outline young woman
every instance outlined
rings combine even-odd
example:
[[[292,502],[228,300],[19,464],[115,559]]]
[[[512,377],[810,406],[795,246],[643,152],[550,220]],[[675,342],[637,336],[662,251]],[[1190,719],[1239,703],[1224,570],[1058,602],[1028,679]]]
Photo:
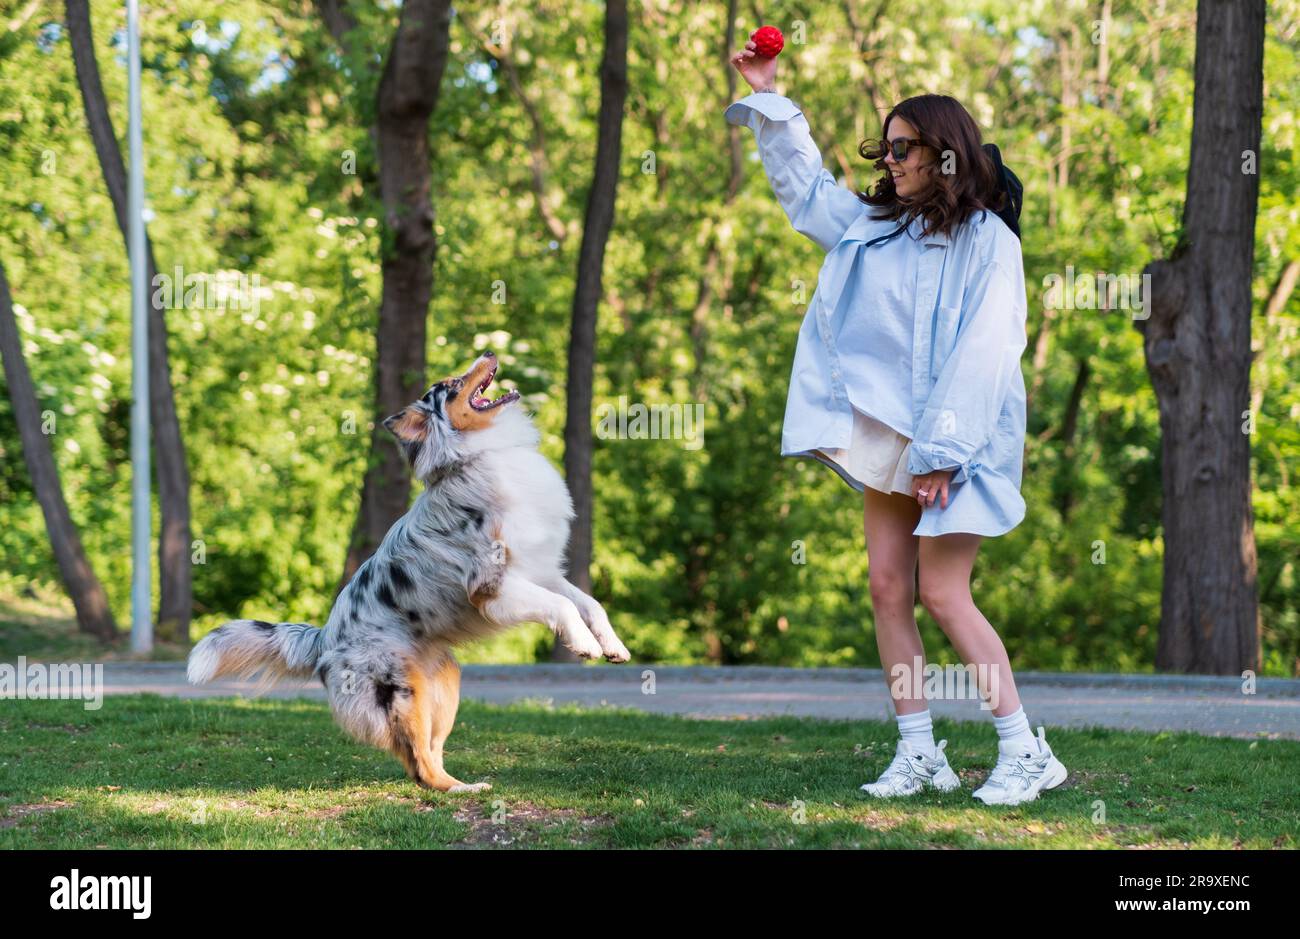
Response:
[[[799,335],[786,410],[781,455],[818,458],[864,495],[864,527],[878,647],[901,733],[894,759],[877,780],[860,788],[878,797],[912,795],[929,786],[948,791],[961,785],[935,738],[923,687],[924,651],[914,616],[917,565],[921,600],[976,676],[980,694],[991,706],[999,741],[997,762],[974,796],[987,804],[1018,804],[1062,783],[1068,773],[1047,744],[1041,725],[1035,738],[1016,691],[1005,646],[972,600],[968,583],[981,538],[1004,534],[1022,521],[1026,507],[1019,493],[1025,428],[1025,389],[1019,363],[1025,344],[1026,297],[1019,239],[996,214],[1003,198],[992,159],[982,150],[978,125],[950,96],[922,95],[898,103],[885,119],[881,142],[864,142],[859,152],[885,173],[871,193],[852,193],[827,172],[799,107],[775,90],[776,59],[756,56],[752,40],[730,60],[755,92],[726,108],[727,121],[752,128],[769,181],[793,226],[828,252]]]

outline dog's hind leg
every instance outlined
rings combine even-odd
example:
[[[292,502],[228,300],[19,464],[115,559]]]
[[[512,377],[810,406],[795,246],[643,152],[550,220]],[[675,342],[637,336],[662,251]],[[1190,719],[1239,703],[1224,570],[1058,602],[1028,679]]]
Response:
[[[450,652],[444,652],[434,664],[429,685],[430,711],[429,758],[433,770],[439,778],[451,783],[450,792],[472,792],[491,789],[489,782],[462,783],[446,773],[444,766],[444,745],[453,728],[458,709],[460,694],[460,667]]]
[[[488,783],[466,784],[447,773],[443,763],[444,744],[453,727],[459,703],[460,669],[450,653],[443,652],[431,662],[412,661],[407,671],[408,686],[411,690],[411,696],[393,711],[393,750],[406,766],[408,773],[423,786],[444,792],[475,792],[492,788]]]

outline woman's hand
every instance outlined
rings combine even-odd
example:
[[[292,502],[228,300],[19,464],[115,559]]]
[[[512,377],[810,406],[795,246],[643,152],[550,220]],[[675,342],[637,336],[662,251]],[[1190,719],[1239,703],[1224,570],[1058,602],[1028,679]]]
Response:
[[[922,507],[933,505],[936,497],[940,498],[940,508],[946,508],[948,500],[949,483],[954,471],[950,470],[937,470],[928,474],[912,476],[912,493]]]
[[[777,59],[757,56],[755,42],[751,40],[746,42],[745,49],[734,54],[729,60],[754,91],[772,88],[776,76]]]

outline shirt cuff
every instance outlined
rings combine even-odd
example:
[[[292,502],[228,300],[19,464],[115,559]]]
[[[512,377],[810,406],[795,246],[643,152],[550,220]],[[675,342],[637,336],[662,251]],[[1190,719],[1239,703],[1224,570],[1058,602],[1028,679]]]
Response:
[[[786,96],[771,92],[752,93],[733,103],[725,110],[724,115],[729,124],[748,126],[756,130],[754,116],[755,112],[768,120],[779,121],[786,121],[801,113],[801,109]]]
[[[922,475],[939,470],[948,470],[953,471],[950,483],[965,483],[977,473],[982,464],[972,457],[964,462],[960,462],[941,447],[929,446],[912,442],[907,466],[909,474]]]

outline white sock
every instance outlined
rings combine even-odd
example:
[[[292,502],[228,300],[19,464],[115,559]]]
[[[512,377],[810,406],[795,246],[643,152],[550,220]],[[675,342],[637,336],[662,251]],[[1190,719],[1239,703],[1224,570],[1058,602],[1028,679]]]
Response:
[[[1014,741],[1018,744],[1024,744],[1030,752],[1038,752],[1037,738],[1031,732],[1029,722],[1022,706],[1012,713],[1001,717],[994,715],[993,720],[1000,741]]]
[[[896,718],[901,737],[906,740],[915,748],[932,755],[937,748],[933,735],[933,725],[929,708],[923,711],[905,715],[898,715]]]

